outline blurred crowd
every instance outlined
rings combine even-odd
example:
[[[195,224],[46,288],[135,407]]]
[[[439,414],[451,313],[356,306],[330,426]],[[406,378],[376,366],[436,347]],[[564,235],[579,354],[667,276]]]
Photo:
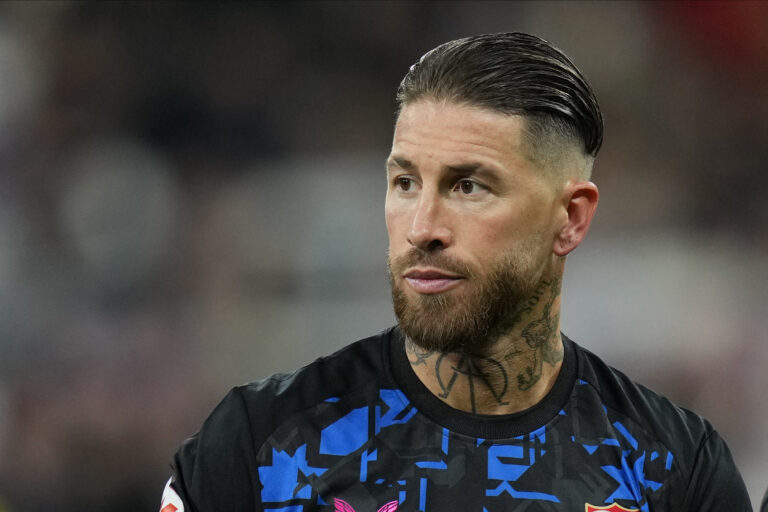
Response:
[[[767,318],[768,190],[768,4],[757,2],[652,3],[554,2],[71,2],[0,2],[0,512],[134,510],[156,509],[173,453],[230,386],[298,366],[393,323],[385,271],[386,237],[383,221],[384,165],[394,120],[396,85],[418,56],[443,41],[475,33],[520,30],[534,32],[564,49],[593,83],[606,118],[606,138],[593,175],[601,191],[601,203],[591,236],[572,258],[565,282],[564,331],[620,368],[710,418],[729,441],[755,501],[768,484]]]

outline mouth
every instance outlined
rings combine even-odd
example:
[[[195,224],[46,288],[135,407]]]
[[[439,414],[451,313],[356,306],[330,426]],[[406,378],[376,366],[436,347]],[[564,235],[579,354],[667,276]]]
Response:
[[[443,293],[458,285],[464,278],[459,275],[433,268],[416,268],[408,271],[403,275],[404,279],[410,286],[415,291],[422,294],[432,294]]]

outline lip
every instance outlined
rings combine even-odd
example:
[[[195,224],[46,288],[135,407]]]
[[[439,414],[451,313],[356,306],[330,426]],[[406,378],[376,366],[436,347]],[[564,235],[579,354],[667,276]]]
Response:
[[[458,275],[433,268],[416,268],[408,271],[404,274],[404,278],[415,291],[422,294],[433,294],[442,293],[451,289],[459,284],[464,278]]]

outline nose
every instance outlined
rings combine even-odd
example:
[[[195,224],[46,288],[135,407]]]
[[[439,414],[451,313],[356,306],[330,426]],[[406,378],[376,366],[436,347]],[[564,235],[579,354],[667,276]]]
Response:
[[[408,240],[411,245],[424,251],[431,252],[446,248],[451,245],[453,239],[451,230],[448,225],[448,219],[446,213],[443,209],[439,198],[422,192],[413,215],[408,235]]]

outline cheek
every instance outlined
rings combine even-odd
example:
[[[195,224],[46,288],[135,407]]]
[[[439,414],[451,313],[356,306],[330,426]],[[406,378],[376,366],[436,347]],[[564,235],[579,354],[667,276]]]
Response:
[[[541,218],[534,215],[526,215],[522,213],[514,215],[506,215],[484,219],[478,222],[464,224],[464,238],[467,242],[468,248],[474,252],[480,260],[495,259],[498,255],[522,249],[531,250],[531,239],[540,240],[542,233]]]
[[[520,237],[520,233],[521,223],[520,219],[507,215],[499,216],[479,218],[475,221],[461,223],[465,236],[473,239],[474,243],[479,247],[507,247]]]
[[[405,222],[405,216],[403,210],[392,206],[388,202],[385,206],[385,222],[389,238],[390,246],[394,243],[396,243],[407,226]]]
[[[391,207],[390,207],[388,203],[385,206],[385,222],[387,230],[390,234],[392,229],[396,225],[395,219],[395,215]]]

